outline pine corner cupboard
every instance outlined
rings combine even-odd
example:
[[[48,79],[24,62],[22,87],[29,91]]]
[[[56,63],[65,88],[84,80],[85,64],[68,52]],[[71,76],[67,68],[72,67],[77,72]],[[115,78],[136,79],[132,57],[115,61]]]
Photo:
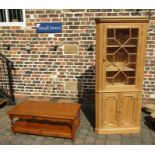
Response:
[[[98,134],[114,134],[137,133],[140,131],[141,110],[142,94],[141,95],[143,81],[144,63],[146,43],[147,35],[147,31],[148,19],[144,18],[105,18],[103,19],[96,19],[96,83],[96,127],[95,129]]]

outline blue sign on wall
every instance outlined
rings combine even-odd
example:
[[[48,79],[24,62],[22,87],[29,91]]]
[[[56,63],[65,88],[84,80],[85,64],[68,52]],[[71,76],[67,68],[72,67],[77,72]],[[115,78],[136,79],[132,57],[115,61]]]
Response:
[[[52,22],[54,23],[37,23],[36,26],[36,33],[61,33],[62,31],[62,23],[56,23]]]

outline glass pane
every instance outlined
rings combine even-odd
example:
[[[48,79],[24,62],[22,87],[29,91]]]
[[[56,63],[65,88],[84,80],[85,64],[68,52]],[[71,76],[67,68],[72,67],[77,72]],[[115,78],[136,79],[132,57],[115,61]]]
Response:
[[[107,47],[107,53],[109,54],[113,54],[118,51],[119,47]]]
[[[108,38],[107,43],[109,46],[115,46],[113,45],[119,46],[119,43],[114,39],[109,39]]]
[[[114,79],[110,78],[105,79],[108,81],[106,81],[108,86],[112,86],[113,84],[113,80]]]
[[[131,37],[134,38],[138,38],[138,29],[131,29]]]
[[[135,47],[124,47],[125,50],[129,53],[136,53],[137,51],[137,46]]]
[[[135,81],[135,78],[129,78],[128,83],[128,85],[134,85]]]
[[[134,71],[136,67],[136,64],[134,63],[128,63],[127,66],[127,68]]]
[[[0,9],[0,22],[6,22],[6,18],[5,9]]]
[[[108,38],[114,38],[114,29],[108,29],[107,34]]]
[[[128,39],[130,37],[130,33],[129,29],[116,29],[116,36],[115,36],[117,41],[121,44],[125,43]]]
[[[129,60],[131,62],[136,62],[136,55],[130,55]]]
[[[23,14],[22,9],[8,9],[9,22],[23,22]]]
[[[135,76],[135,72],[131,71],[124,71],[125,72],[123,72],[125,76],[126,74],[126,77],[134,77]]]
[[[115,54],[115,61],[116,65],[120,68],[121,66],[121,68],[125,66],[128,60],[128,53],[122,48],[116,53]]]
[[[112,77],[113,78],[116,76],[117,72],[115,71],[113,72],[108,72],[106,73],[108,78]]]
[[[118,73],[116,77],[115,75],[114,81],[114,85],[125,85],[126,83],[126,79],[125,75],[121,72],[119,72],[119,75]]]
[[[133,45],[133,48],[135,46],[136,48],[137,44],[137,39],[129,39],[126,43],[125,45]]]
[[[112,62],[114,62],[114,56],[112,55],[107,55],[107,61]]]

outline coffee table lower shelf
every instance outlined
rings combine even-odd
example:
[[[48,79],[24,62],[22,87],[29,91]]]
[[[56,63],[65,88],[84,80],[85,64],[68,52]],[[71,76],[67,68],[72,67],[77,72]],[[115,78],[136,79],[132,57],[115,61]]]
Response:
[[[13,132],[26,133],[40,135],[51,136],[60,137],[69,138],[73,138],[73,134],[71,126],[67,125],[51,124],[47,124],[45,123],[41,124],[37,122],[31,121],[33,122],[29,121],[25,121],[18,119],[20,120],[18,120],[13,124],[12,129]],[[79,125],[79,121],[75,121],[75,126],[76,130]]]

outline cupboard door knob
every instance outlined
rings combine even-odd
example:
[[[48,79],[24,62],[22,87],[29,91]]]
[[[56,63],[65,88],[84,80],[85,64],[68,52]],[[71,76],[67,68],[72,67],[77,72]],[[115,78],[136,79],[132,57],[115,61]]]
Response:
[[[105,60],[107,59],[103,59],[103,62],[107,61]]]

